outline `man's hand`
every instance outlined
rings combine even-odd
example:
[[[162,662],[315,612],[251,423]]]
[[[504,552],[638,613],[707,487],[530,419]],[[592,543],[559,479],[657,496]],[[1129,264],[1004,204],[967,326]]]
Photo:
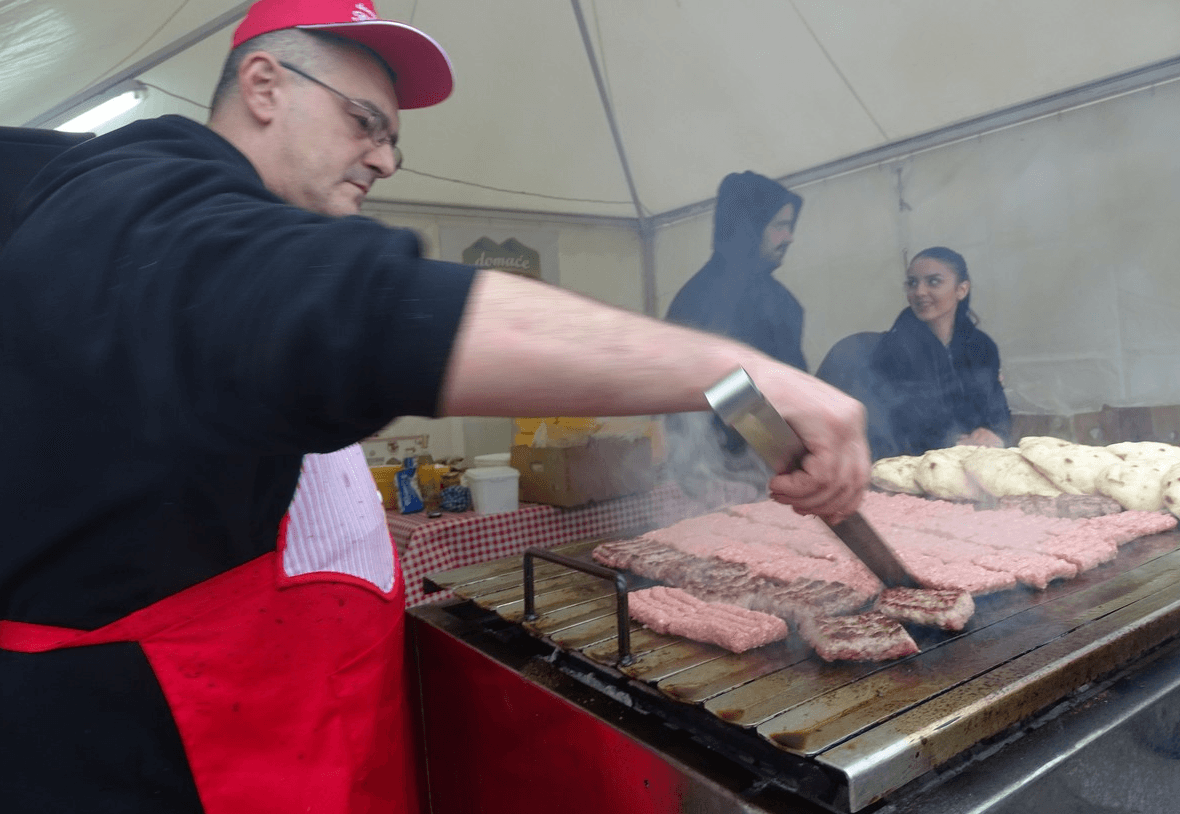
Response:
[[[790,473],[777,475],[770,480],[771,498],[790,505],[800,514],[813,514],[833,523],[841,521],[858,508],[869,481],[870,459],[865,432],[865,416],[863,404],[833,387],[800,371],[787,377],[775,370],[764,380],[755,382],[775,406],[790,405],[782,413],[808,450],[799,469]]]
[[[957,440],[957,445],[971,445],[998,448],[1006,446],[1002,439],[992,431],[984,427],[980,427],[970,433],[962,435]]]

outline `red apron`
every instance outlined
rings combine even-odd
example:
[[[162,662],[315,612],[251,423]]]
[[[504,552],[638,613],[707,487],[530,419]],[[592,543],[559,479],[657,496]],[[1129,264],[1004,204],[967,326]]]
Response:
[[[320,572],[289,577],[281,566],[289,519],[283,518],[278,549],[98,629],[85,631],[7,621],[0,622],[0,648],[29,653],[112,642],[138,642],[149,660],[175,718],[201,800],[208,814],[259,814],[265,812],[313,812],[317,814],[389,814],[418,811],[411,719],[404,675],[404,588],[396,571],[391,591],[383,593],[371,582],[342,573]]]

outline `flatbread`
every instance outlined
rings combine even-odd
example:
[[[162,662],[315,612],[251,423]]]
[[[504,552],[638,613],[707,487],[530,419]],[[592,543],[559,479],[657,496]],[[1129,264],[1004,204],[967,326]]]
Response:
[[[963,465],[969,477],[985,492],[995,497],[1018,496],[1034,496],[1056,497],[1062,494],[1061,490],[1042,474],[1017,451],[1006,449],[995,449],[983,448],[964,458]]]
[[[1107,445],[1106,449],[1124,460],[1133,461],[1139,460],[1174,459],[1176,463],[1180,463],[1180,446],[1159,442],[1139,441],[1141,442],[1123,442]]]
[[[1162,476],[1161,483],[1162,502],[1165,509],[1180,518],[1180,464],[1171,468]]]
[[[1123,459],[1101,447],[1067,443],[1063,446],[1047,443],[1024,445],[1022,440],[1021,449],[1022,455],[1058,488],[1068,494],[1098,495],[1095,481],[1101,471]]]
[[[1018,449],[1022,451],[1033,446],[1045,445],[1053,447],[1064,447],[1073,446],[1074,443],[1066,440],[1051,436],[1028,436],[1021,438],[1018,442]]]
[[[1096,487],[1099,493],[1115,499],[1127,511],[1159,511],[1164,508],[1163,485],[1164,475],[1177,466],[1177,462],[1169,458],[1137,460],[1123,460],[1104,469],[1096,478]]]
[[[873,463],[870,475],[872,484],[883,491],[916,495],[922,495],[923,491],[915,479],[915,470],[921,456],[912,456],[905,455],[879,459]]]
[[[963,460],[980,450],[991,448],[979,445],[963,445],[957,445],[939,450],[962,461]]]
[[[985,496],[983,492],[968,475],[963,465],[963,459],[980,448],[966,447],[954,447],[952,448],[928,451],[920,459],[915,469],[915,480],[920,488],[929,496],[947,500],[979,500]]]

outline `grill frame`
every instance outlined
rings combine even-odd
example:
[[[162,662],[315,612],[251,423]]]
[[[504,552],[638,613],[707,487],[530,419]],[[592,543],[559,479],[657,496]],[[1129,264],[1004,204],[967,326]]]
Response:
[[[606,692],[630,695],[631,704],[666,719],[715,751],[735,751],[768,783],[788,770],[787,788],[834,811],[858,812],[937,771],[966,760],[1015,727],[1025,726],[1042,713],[1171,640],[1180,626],[1180,532],[1173,531],[1128,543],[1115,561],[1038,593],[1017,588],[981,605],[982,619],[962,634],[936,634],[920,642],[925,652],[902,662],[881,666],[829,665],[804,657],[797,642],[768,653],[734,657],[697,643],[686,644],[631,626],[633,664],[618,665],[611,587],[601,581],[596,589],[548,564],[537,565],[539,620],[523,621],[522,585],[519,556],[429,577],[431,585],[452,590],[550,648],[547,659],[582,682]],[[989,634],[1000,643],[1034,630],[1045,634],[1019,643],[989,664],[986,647],[977,673],[894,707],[900,687],[914,685],[916,665],[936,659],[926,671],[938,671],[937,654],[971,650]],[[754,692],[757,700],[766,698],[766,682],[780,681],[781,713],[747,718],[726,714],[735,694]],[[684,680],[695,671],[706,673],[723,660],[750,670],[728,694]],[[554,548],[561,555],[585,559],[598,540]],[[810,720],[820,723],[811,730],[782,728],[785,720]],[[797,672],[782,675],[781,662],[799,657]],[[838,712],[823,719],[825,702]],[[776,750],[768,754],[750,734]],[[823,740],[809,739],[814,730],[825,732]]]

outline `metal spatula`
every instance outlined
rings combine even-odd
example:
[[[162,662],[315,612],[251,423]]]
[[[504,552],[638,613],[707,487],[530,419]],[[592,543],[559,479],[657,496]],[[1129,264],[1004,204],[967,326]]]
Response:
[[[744,368],[739,367],[705,391],[705,396],[715,413],[738,433],[775,473],[787,473],[797,468],[806,451],[798,435],[756,387]],[[906,570],[889,547],[857,511],[842,522],[828,525],[840,540],[888,587],[919,587],[918,583]]]

